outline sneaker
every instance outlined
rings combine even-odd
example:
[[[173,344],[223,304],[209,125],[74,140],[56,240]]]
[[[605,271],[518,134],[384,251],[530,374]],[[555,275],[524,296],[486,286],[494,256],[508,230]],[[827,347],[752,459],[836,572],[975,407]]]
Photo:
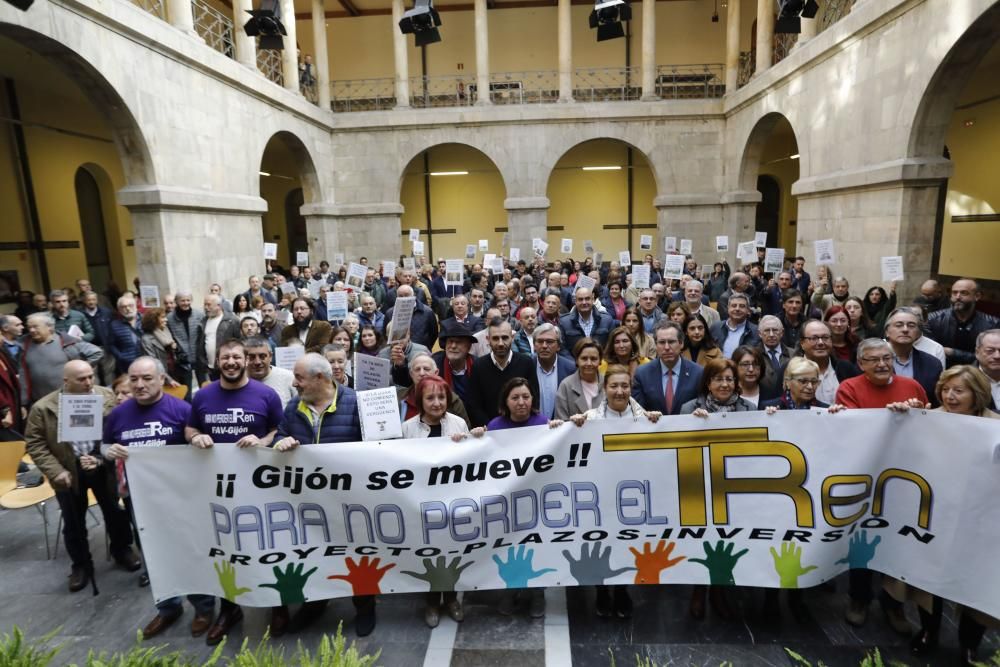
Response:
[[[545,615],[546,605],[544,592],[545,588],[540,588],[536,589],[532,589],[530,593],[529,614],[531,618],[543,618]]]
[[[867,620],[869,603],[856,600],[850,598],[848,607],[845,615],[845,619],[847,623],[858,628],[864,626]]]

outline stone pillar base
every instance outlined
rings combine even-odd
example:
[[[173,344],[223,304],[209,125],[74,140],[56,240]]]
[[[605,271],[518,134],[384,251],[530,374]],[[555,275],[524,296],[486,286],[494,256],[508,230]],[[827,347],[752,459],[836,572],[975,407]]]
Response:
[[[368,257],[370,266],[384,260],[398,261],[401,250],[401,216],[404,209],[399,203],[375,203],[352,205],[310,204],[302,206],[301,211],[306,220],[310,259],[314,264],[323,259],[332,262],[335,253],[343,253],[347,262],[356,261],[363,256]]]
[[[267,203],[259,197],[221,194],[204,191],[151,185],[126,187],[118,192],[118,203],[129,209],[132,221],[136,260],[142,284],[159,286],[161,294],[182,289],[190,290],[198,305],[213,281],[220,283],[227,298],[246,289],[248,276],[264,272],[262,216],[267,210]]]

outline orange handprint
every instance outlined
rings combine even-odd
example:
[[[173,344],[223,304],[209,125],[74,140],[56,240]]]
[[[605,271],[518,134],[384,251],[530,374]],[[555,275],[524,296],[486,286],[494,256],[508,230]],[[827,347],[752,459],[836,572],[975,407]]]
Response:
[[[659,584],[661,571],[674,566],[687,557],[681,556],[671,559],[670,556],[675,546],[675,541],[668,544],[662,539],[656,544],[656,549],[651,551],[651,542],[646,542],[643,546],[643,551],[639,552],[634,546],[629,549],[635,557],[635,563],[637,570],[634,581],[635,584]]]
[[[380,558],[369,559],[369,556],[363,556],[358,564],[350,557],[346,557],[346,566],[349,574],[336,574],[326,577],[330,579],[337,579],[345,581],[351,584],[354,595],[375,595],[380,593],[380,582],[385,573],[390,569],[394,568],[395,564],[391,563],[379,569]]]

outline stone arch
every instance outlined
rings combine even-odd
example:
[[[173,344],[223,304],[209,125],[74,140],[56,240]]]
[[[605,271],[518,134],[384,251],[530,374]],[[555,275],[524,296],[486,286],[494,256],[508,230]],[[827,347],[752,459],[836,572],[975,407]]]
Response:
[[[755,123],[743,145],[743,150],[738,173],[737,189],[746,192],[754,192],[757,188],[757,177],[760,171],[762,155],[775,128],[784,120],[791,127],[793,137],[797,146],[801,147],[801,143],[793,125],[785,115],[779,112],[768,112]],[[804,162],[805,156],[800,156],[799,174],[807,173]]]
[[[941,157],[944,151],[945,138],[959,96],[967,84],[977,65],[995,44],[1000,28],[1000,4],[994,4],[975,20],[972,24],[958,39],[938,66],[928,83],[918,104],[907,145],[906,157]]]
[[[59,42],[45,35],[22,26],[0,22],[0,34],[37,53],[72,79],[91,103],[104,114],[112,133],[112,137],[121,161],[127,185],[150,184],[157,182],[154,167],[148,144],[134,114],[120,94],[102,73],[81,55]]]
[[[130,251],[125,244],[126,240],[132,237],[131,222],[129,216],[119,216],[121,211],[116,202],[116,189],[110,176],[102,165],[91,162],[87,162],[78,167],[77,172],[86,172],[93,180],[98,190],[103,220],[103,240],[108,256],[110,271],[110,278],[123,285],[128,283],[126,253]],[[81,218],[81,234],[83,238],[89,267],[90,251],[87,247],[88,230]],[[99,288],[99,283],[92,275],[90,279]]]
[[[400,162],[397,166],[398,180],[396,184],[396,198],[397,202],[402,191],[403,181],[407,170],[413,162],[417,158],[425,152],[434,148],[451,144],[469,148],[479,153],[489,161],[497,170],[503,183],[505,193],[509,193],[511,180],[503,167],[502,162],[497,160],[495,156],[490,154],[487,147],[472,141],[460,140],[452,140],[442,137],[429,137],[421,143],[420,148],[415,151],[411,149],[406,153],[408,157]]]
[[[280,130],[270,135],[259,150],[260,159],[258,167],[262,164],[268,149],[276,142],[280,142],[286,150],[290,152],[298,167],[298,177],[302,187],[305,204],[312,204],[325,201],[315,163],[307,146],[295,133],[287,130]],[[258,184],[257,194],[259,194],[259,179],[252,175],[250,179]]]
[[[581,139],[578,132],[568,137],[557,146],[550,146],[545,152],[544,157],[538,167],[538,173],[545,175],[543,192],[547,192],[555,168],[565,155],[576,148],[588,142],[600,140],[617,141],[637,151],[646,161],[652,173],[658,194],[665,192],[661,179],[661,175],[664,170],[655,162],[653,157],[656,152],[655,146],[643,146],[621,128],[616,128],[610,131],[596,132],[592,135]]]

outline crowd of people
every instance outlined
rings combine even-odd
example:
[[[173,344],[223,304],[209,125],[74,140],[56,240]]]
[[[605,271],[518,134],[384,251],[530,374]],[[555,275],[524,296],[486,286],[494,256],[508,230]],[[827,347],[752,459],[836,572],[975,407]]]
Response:
[[[491,430],[625,418],[645,418],[669,430],[662,418],[686,413],[699,417],[721,412],[872,408],[907,412],[911,407],[995,419],[1000,401],[1000,320],[978,309],[981,292],[974,279],[956,280],[948,289],[929,279],[911,305],[898,304],[895,284],[854,292],[848,280],[821,265],[811,277],[800,256],[774,277],[764,273],[762,260],[733,272],[724,260],[700,277],[690,259],[680,280],[666,280],[660,262],[648,254],[649,285],[635,285],[631,266],[568,260],[507,263],[501,275],[468,265],[461,286],[446,280],[446,263],[399,262],[393,276],[361,259],[368,268],[361,290],[347,285],[347,267],[269,267],[266,276],[249,276],[247,290],[226,299],[219,284],[210,285],[199,309],[188,290],[165,294],[160,307],[143,307],[133,292],[97,294],[86,279],[47,295],[23,294],[16,314],[0,316],[0,404],[5,428],[24,434],[31,458],[52,485],[64,516],[65,546],[71,557],[70,592],[86,588],[94,573],[83,516],[91,489],[106,519],[111,555],[125,570],[140,571],[124,464],[131,445],[184,445],[205,448],[224,443],[286,451],[314,443],[352,442],[362,440],[352,369],[357,354],[389,359],[405,437],[476,438]],[[846,621],[863,626],[876,595],[892,629],[913,635],[911,647],[922,656],[937,647],[943,601],[886,577],[876,593],[872,571],[851,569]],[[60,393],[98,393],[106,399],[103,442],[59,442],[56,429]],[[192,634],[217,644],[243,618],[239,605],[223,598],[217,614],[213,596],[191,594]],[[309,601],[292,614],[286,605],[271,610],[272,637],[304,628],[322,615],[326,601]],[[986,626],[997,621],[963,609],[959,629],[963,661],[972,661]],[[626,586],[598,587],[595,608],[599,616],[630,617],[633,605]],[[732,617],[723,586],[698,586],[692,593],[690,615],[702,619],[708,602],[716,615]],[[460,622],[465,612],[454,593],[429,593],[424,621],[436,627],[442,612]],[[154,637],[181,617],[181,599],[161,601],[142,635]],[[375,628],[375,595],[355,590],[356,630],[363,637]],[[406,335],[387,345],[397,299],[414,296],[416,304]],[[329,322],[326,294],[347,291],[348,315]],[[275,366],[277,348],[304,346],[292,370]],[[541,588],[523,592],[528,614],[536,618],[545,614]],[[914,632],[901,611],[906,600],[918,601],[922,626]],[[213,417],[240,407],[246,416],[241,432]],[[519,608],[516,593],[505,594],[498,611],[509,615]],[[778,597],[768,592],[764,611],[775,614]],[[804,603],[801,592],[788,599],[793,608]],[[154,434],[143,426],[154,420],[161,424]]]

